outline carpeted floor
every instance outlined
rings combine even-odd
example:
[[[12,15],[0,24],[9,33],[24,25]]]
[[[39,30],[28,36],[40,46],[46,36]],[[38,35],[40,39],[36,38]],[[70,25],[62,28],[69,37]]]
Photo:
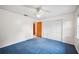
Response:
[[[29,40],[28,40],[15,44],[5,47],[0,49],[0,53],[5,54],[77,54],[77,52],[74,46],[69,44],[64,43],[59,41],[53,40],[47,38],[43,38],[37,39],[33,38]]]

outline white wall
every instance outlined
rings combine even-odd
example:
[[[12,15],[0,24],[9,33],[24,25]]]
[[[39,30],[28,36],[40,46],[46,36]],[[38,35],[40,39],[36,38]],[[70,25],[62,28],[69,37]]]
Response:
[[[33,37],[32,34],[32,20],[31,22],[30,18],[26,17],[23,16],[12,12],[1,9],[0,10],[0,48],[3,47],[13,44],[26,40]]]
[[[74,38],[75,42],[74,43],[76,48],[79,54],[79,39],[75,36],[77,36],[77,24],[76,20],[77,22],[77,18],[79,15],[79,6],[76,11],[74,17],[75,15],[74,24],[75,33]]]
[[[47,21],[43,21],[43,33],[44,31],[43,36],[48,38],[53,39],[64,42],[69,44],[73,44],[74,42],[74,35],[73,30],[74,32],[73,27],[73,18],[74,20],[73,15],[74,17],[73,13],[71,13],[67,14],[58,16],[52,18]],[[62,25],[62,26],[61,27],[61,25]]]

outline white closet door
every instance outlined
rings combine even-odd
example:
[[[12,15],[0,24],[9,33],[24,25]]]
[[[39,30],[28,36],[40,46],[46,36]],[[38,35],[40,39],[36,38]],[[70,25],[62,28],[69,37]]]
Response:
[[[61,36],[62,38],[61,34],[62,34],[61,30],[62,32],[61,27],[61,20],[50,20],[52,21],[47,21],[43,22],[43,37],[48,38],[55,40],[61,41]]]

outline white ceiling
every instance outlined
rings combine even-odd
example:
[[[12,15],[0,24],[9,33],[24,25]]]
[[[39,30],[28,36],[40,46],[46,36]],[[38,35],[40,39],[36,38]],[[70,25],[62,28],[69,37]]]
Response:
[[[68,13],[74,12],[76,8],[76,6],[72,5],[74,6],[70,5],[41,5],[42,9],[40,10],[39,14],[44,17],[55,16],[63,14]],[[29,17],[34,17],[36,14],[36,9],[34,9],[39,7],[39,5],[0,5],[0,8],[3,9],[13,12],[23,15],[25,14],[31,16]],[[44,11],[45,9],[47,11]],[[44,10],[42,10],[43,8]],[[50,12],[47,12],[48,11]]]

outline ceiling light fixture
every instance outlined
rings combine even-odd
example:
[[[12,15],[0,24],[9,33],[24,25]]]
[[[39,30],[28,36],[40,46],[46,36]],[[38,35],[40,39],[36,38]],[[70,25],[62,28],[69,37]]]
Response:
[[[41,18],[41,16],[40,15],[36,15],[35,18],[37,20]]]
[[[36,15],[37,19],[38,18],[42,17],[40,15]]]

